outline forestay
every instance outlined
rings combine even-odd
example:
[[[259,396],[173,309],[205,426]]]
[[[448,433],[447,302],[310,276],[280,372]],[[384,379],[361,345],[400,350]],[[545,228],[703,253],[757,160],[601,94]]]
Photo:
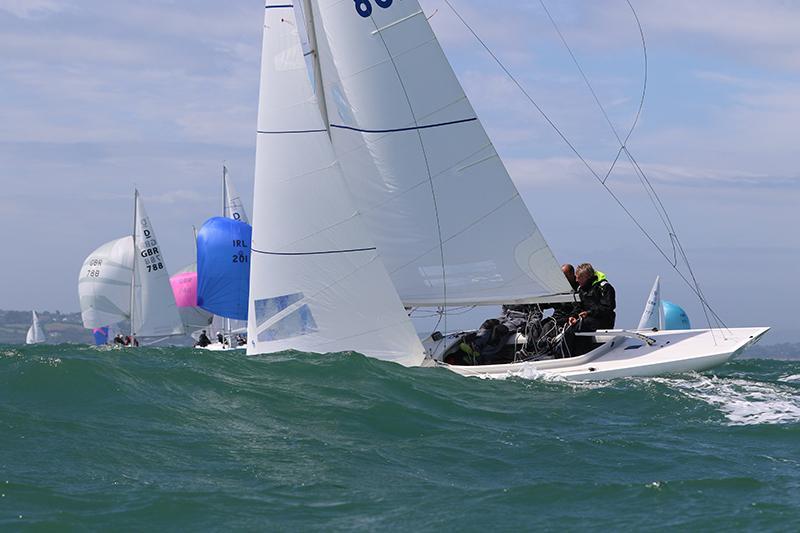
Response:
[[[353,205],[339,168],[307,74],[292,6],[274,2],[266,3],[257,141],[249,318],[248,323],[248,353],[264,353],[292,349],[313,352],[357,351],[374,357],[409,365],[421,364],[424,356],[423,349],[359,214]]]
[[[141,337],[180,335],[184,333],[183,325],[178,311],[170,284],[168,271],[153,227],[137,191],[136,197],[135,238],[136,283],[137,289],[134,301],[133,324],[132,333]]]
[[[333,145],[350,190],[404,303],[408,305],[458,305],[563,300],[570,290],[551,251],[525,205],[457,79],[416,0],[312,1],[312,26],[318,49],[326,104]]]
[[[85,328],[90,329],[98,328],[117,323],[130,318],[131,284],[133,277],[133,239],[130,235],[104,244],[92,252],[83,263],[79,275],[78,286],[82,320]]]

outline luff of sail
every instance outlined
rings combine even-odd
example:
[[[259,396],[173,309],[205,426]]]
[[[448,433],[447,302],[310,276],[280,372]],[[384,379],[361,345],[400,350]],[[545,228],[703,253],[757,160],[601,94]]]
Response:
[[[39,322],[38,317],[35,311],[32,311],[32,323],[26,334],[26,344],[35,344],[42,343],[46,341],[46,336]]]
[[[255,177],[252,256],[248,329],[248,354],[292,349],[315,352],[354,350],[374,357],[409,365],[419,365],[424,357],[423,349],[361,218],[351,202],[308,78],[292,6],[267,2],[265,12]]]
[[[84,327],[88,329],[98,328],[117,323],[130,318],[131,283],[133,275],[133,237],[129,235],[106,243],[94,250],[85,260],[79,273],[78,286],[81,314]]]
[[[641,330],[657,328],[658,329],[664,329],[664,311],[661,300],[660,291],[660,277],[657,276],[649,295],[637,329]]]
[[[333,145],[356,204],[372,234],[403,302],[407,305],[457,305],[561,300],[571,291],[551,251],[520,196],[466,96],[416,0],[344,2],[337,0],[312,1],[313,24]]]
[[[176,305],[162,251],[158,243],[154,229],[140,197],[137,192],[136,197],[135,244],[135,277],[137,289],[134,301],[132,334],[147,337],[178,335],[184,334],[183,324]]]
[[[229,178],[227,167],[223,166],[224,196],[224,211],[223,216],[227,218],[231,218],[242,222],[249,225],[249,219],[240,196]]]

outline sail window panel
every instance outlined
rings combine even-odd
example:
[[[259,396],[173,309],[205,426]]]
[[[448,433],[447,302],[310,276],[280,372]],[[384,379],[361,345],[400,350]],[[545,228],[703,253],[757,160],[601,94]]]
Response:
[[[505,303],[569,291],[569,287],[561,274],[560,280],[555,274],[560,270],[544,268],[556,262],[538,229],[514,243],[509,257],[508,240],[497,234],[494,229],[523,218],[528,214],[523,204],[512,203],[488,215],[474,231],[466,231],[450,238],[444,244],[444,255],[446,259],[447,300],[443,302],[440,279],[442,271],[438,248],[431,250],[412,264],[392,274],[405,305],[455,305]],[[556,270],[552,276],[542,276],[542,272],[550,273]]]
[[[424,357],[424,350],[374,245],[373,240],[355,206],[334,154],[318,102],[314,99],[308,75],[293,69],[280,71],[275,68],[275,55],[284,53],[288,38],[300,49],[300,41],[293,33],[294,11],[274,9],[293,24],[276,24],[274,16],[268,15],[265,24],[259,114],[259,130],[282,129],[289,131],[323,129],[323,133],[260,133],[257,144],[254,207],[253,249],[250,286],[250,314],[256,317],[255,302],[302,292],[302,297],[259,324],[254,319],[248,322],[248,354],[289,350],[320,352],[357,351],[375,357],[409,365],[419,365]],[[341,114],[348,125],[354,124],[347,94],[335,91],[335,83],[326,89],[327,105],[337,117],[334,100],[338,100]],[[369,175],[374,179],[377,174],[373,164]],[[290,123],[291,116],[300,118]]]
[[[251,338],[257,339],[256,350],[273,352],[289,349],[324,353],[356,349],[360,352],[404,364],[418,364],[423,357],[413,327],[401,308],[395,307],[399,302],[377,253],[373,251],[307,256],[253,256],[261,272],[270,272],[270,277],[251,280],[251,300],[257,321],[252,324]],[[261,300],[272,300],[283,295],[297,295],[290,287],[303,285],[302,297],[289,298],[279,304],[256,303]],[[316,329],[310,327],[310,322],[287,317],[295,315],[305,305]],[[275,335],[274,326],[286,318],[281,335]],[[291,337],[282,335],[292,332]]]

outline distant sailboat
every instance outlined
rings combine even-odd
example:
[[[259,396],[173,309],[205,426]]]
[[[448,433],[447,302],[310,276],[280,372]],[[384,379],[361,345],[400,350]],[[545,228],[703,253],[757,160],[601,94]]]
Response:
[[[679,306],[671,302],[661,298],[660,279],[661,278],[657,277],[649,295],[647,302],[638,326],[637,330],[687,330],[691,329],[691,324],[685,311]]]
[[[197,305],[215,315],[212,324],[213,331],[221,334],[225,342],[218,342],[215,336],[211,336],[215,342],[204,348],[210,350],[223,350],[233,348],[245,348],[234,342],[234,336],[246,332],[250,260],[251,227],[242,201],[229,177],[228,168],[223,165],[223,186],[222,217],[213,217],[205,222],[196,236],[197,248]]]
[[[598,379],[707,369],[727,361],[763,335],[768,327],[644,333],[622,330],[589,333],[600,346],[585,355],[569,358],[484,365],[444,364],[444,358],[457,349],[464,332],[433,335],[421,343],[407,314],[406,308],[507,304],[551,304],[576,300],[551,250],[529,212],[456,77],[416,0],[345,2],[334,0],[302,1],[315,87],[308,75],[293,4],[266,2],[257,139],[248,343],[248,354],[268,353],[291,349],[314,352],[353,351],[410,366],[442,366],[460,374],[495,377],[541,372],[577,379]]]
[[[179,271],[170,277],[170,282],[181,319],[187,332],[195,332],[209,327],[213,318],[213,314],[199,307],[197,301],[197,266],[195,262]]]
[[[27,332],[26,337],[26,344],[37,344],[46,342],[46,336],[39,322],[38,316],[35,311],[32,311],[32,323]]]
[[[146,212],[139,193],[135,190],[134,203],[134,234],[104,244],[87,257],[81,269],[78,286],[83,325],[90,329],[116,324],[124,320],[130,320],[130,333],[131,337],[164,337],[184,334],[184,328],[175,301],[170,284],[165,261],[152,224]]]

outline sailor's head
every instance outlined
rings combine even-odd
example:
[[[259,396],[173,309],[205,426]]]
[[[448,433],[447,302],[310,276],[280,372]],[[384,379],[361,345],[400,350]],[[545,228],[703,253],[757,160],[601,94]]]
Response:
[[[595,271],[592,265],[588,263],[583,263],[577,267],[575,273],[575,277],[577,282],[580,286],[584,286],[595,278]]]
[[[573,288],[573,289],[577,287],[576,279],[575,274],[575,267],[571,264],[566,263],[561,266],[562,272],[569,283]]]
[[[202,330],[202,334],[206,334],[206,330]]]

